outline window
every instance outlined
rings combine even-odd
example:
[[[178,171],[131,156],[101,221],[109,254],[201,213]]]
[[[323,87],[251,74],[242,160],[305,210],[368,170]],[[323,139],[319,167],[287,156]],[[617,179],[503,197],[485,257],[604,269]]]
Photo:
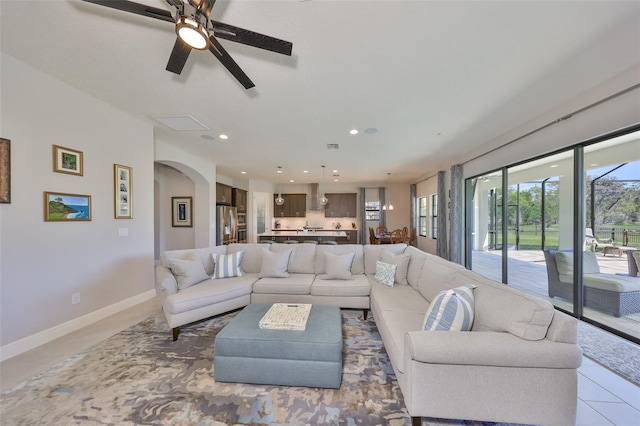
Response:
[[[366,201],[365,206],[365,215],[367,221],[379,221],[380,217],[380,204],[379,199],[375,201]]]
[[[423,237],[427,236],[427,197],[420,197],[418,201],[418,225],[419,235]]]
[[[431,238],[433,239],[437,239],[437,217],[438,203],[437,194],[432,194],[431,197]]]

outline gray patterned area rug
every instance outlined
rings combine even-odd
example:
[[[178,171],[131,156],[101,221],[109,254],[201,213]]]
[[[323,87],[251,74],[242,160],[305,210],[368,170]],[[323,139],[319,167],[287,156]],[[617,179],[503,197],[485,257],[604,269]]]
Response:
[[[153,316],[130,328],[32,378],[0,396],[1,425],[188,425],[193,426],[251,424],[290,425],[410,425],[410,421],[392,368],[373,320],[362,321],[362,311],[343,310],[344,351],[342,384],[340,389],[326,389],[217,383],[213,379],[214,337],[238,312],[227,314],[184,327],[177,342],[171,341],[169,328],[161,315]],[[495,423],[424,419],[422,425],[491,425]]]

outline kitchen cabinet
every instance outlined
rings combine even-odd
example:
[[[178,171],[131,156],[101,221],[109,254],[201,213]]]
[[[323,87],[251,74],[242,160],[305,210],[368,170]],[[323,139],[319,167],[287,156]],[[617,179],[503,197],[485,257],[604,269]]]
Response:
[[[233,188],[232,193],[232,205],[236,207],[238,213],[247,213],[247,191],[237,188]]]
[[[274,218],[289,217],[306,217],[306,194],[282,194],[282,196],[285,201],[282,206],[278,206],[275,202],[275,198],[277,198],[277,194],[274,195]]]
[[[232,187],[221,183],[216,182],[216,205],[231,205],[232,199]]]
[[[345,244],[358,244],[358,231],[356,230],[345,230],[347,237],[345,241]]]
[[[357,217],[357,193],[326,193],[325,195],[329,201],[325,207],[325,218],[339,218],[346,217],[353,218]]]

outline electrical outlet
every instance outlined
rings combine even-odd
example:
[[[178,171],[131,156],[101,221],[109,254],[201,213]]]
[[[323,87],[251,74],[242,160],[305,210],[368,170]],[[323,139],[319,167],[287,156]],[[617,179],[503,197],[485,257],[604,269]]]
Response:
[[[72,304],[76,304],[80,303],[81,299],[80,293],[76,293],[72,294],[71,302]]]

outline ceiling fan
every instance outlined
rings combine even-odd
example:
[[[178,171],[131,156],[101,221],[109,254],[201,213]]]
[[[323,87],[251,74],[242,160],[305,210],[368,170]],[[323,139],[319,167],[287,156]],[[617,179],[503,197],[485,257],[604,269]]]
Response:
[[[192,49],[203,50],[208,49],[246,89],[253,88],[254,84],[217,40],[219,38],[228,40],[290,56],[292,52],[292,43],[209,19],[211,12],[216,0],[164,0],[171,6],[175,8],[175,15],[166,10],[125,0],[82,0],[87,2],[174,23],[177,37],[166,68],[170,72],[180,74]]]

